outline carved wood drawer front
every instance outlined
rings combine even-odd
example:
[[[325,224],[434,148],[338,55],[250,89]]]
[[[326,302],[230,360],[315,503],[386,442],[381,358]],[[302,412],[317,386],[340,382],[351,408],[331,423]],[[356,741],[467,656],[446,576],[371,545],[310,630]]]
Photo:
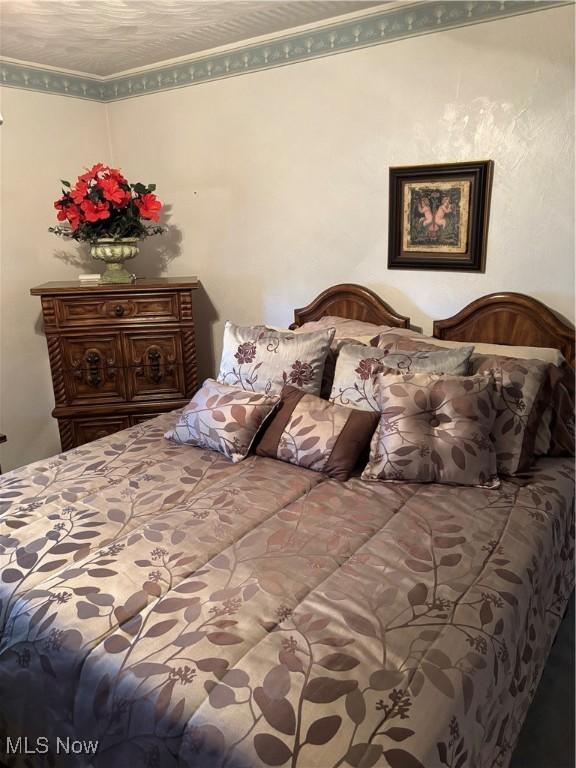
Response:
[[[56,317],[60,326],[71,326],[92,325],[100,323],[139,321],[138,322],[178,321],[179,317],[178,298],[177,293],[169,293],[147,294],[143,295],[122,293],[117,295],[88,297],[82,296],[55,298],[55,307]]]
[[[112,434],[130,426],[130,418],[127,416],[119,416],[117,417],[98,417],[76,420],[73,423],[74,437],[76,445],[80,445]]]
[[[100,402],[120,402],[125,400],[126,392],[121,341],[119,334],[110,333],[77,337],[63,335],[61,338],[66,395],[68,404],[73,405],[92,402],[96,399]]]
[[[124,337],[128,400],[154,400],[186,396],[186,390],[182,358],[182,339],[179,331],[136,331],[123,333]]]

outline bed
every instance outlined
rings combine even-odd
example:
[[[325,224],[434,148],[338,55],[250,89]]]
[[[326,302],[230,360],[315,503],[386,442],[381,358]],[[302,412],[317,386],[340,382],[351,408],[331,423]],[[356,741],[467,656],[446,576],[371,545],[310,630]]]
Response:
[[[0,484],[0,757],[7,766],[47,766],[249,768],[260,766],[387,768],[490,768],[507,766],[574,583],[574,471],[572,458],[540,458],[529,473],[503,482],[498,489],[400,483],[367,483],[356,477],[342,483],[306,469],[253,455],[234,465],[215,452],[173,444],[163,438],[174,417],[173,413],[4,475]],[[519,294],[495,294],[476,301],[454,317],[434,324],[437,339],[555,347],[574,365],[574,331],[541,303]],[[352,284],[330,287],[305,308],[295,310],[295,327],[330,314],[407,330],[410,322],[369,290]]]

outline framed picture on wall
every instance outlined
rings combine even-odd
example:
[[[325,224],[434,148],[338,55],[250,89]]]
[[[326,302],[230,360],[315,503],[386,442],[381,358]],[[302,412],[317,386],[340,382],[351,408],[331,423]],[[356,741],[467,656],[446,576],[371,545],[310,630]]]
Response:
[[[390,168],[388,268],[395,269],[484,271],[493,169],[493,161],[485,161]]]

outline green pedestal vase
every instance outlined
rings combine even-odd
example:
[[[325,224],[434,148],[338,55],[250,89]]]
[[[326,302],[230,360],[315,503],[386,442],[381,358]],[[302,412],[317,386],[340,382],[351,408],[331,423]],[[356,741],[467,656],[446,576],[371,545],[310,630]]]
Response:
[[[103,261],[106,265],[106,269],[101,278],[101,283],[131,283],[133,279],[132,274],[124,267],[124,262],[135,257],[139,253],[138,238],[126,238],[118,240],[111,238],[102,238],[91,244],[91,256],[96,259]]]

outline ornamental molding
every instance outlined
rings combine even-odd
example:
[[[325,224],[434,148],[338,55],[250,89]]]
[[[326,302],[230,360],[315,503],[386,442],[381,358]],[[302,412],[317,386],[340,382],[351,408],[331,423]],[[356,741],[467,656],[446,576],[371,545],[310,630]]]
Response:
[[[0,59],[0,86],[9,87],[106,103],[200,84],[222,79],[302,62],[322,57],[493,21],[573,5],[575,0],[425,0],[421,2],[405,4],[333,23],[324,23],[257,42],[201,54],[171,63],[162,63],[123,74],[99,77],[64,71],[9,59]]]

